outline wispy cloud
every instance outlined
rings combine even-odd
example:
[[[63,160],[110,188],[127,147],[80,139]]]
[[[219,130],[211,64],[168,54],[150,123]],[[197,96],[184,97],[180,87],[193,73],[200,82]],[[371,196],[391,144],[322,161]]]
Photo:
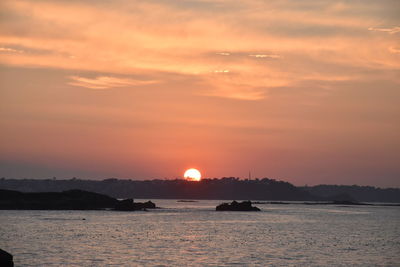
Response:
[[[400,47],[396,47],[393,46],[389,47],[389,51],[392,53],[396,54],[400,54]]]
[[[400,27],[384,28],[379,28],[369,27],[368,30],[373,31],[385,32],[391,34],[395,34],[400,32]]]
[[[230,56],[231,54],[227,52],[218,52],[215,54],[219,55],[224,56]]]
[[[270,58],[274,59],[281,58],[281,56],[280,55],[270,54],[250,54],[249,57],[262,58]]]
[[[226,69],[222,69],[224,70],[214,70],[214,73],[229,73],[230,71]]]
[[[75,86],[83,87],[93,89],[108,89],[118,87],[136,86],[140,86],[152,84],[157,83],[157,81],[150,81],[138,80],[126,78],[120,78],[108,76],[101,76],[93,78],[88,78],[77,76],[71,76],[69,77],[72,81],[67,84]]]
[[[4,52],[17,53],[24,53],[24,51],[22,50],[15,49],[7,47],[0,47],[0,52]]]

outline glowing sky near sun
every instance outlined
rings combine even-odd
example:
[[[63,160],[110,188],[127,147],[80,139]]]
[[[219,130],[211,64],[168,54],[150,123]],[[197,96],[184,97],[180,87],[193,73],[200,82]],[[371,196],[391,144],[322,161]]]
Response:
[[[38,178],[59,177],[105,178],[112,177],[140,179],[182,177],[181,170],[196,165],[210,177],[233,176],[246,177],[250,169],[255,177],[273,177],[297,184],[337,183],[400,186],[400,167],[397,160],[400,150],[400,107],[400,2],[396,0],[371,1],[299,1],[295,0],[273,1],[250,0],[246,1],[208,0],[91,1],[3,0],[0,6],[0,176],[17,178],[28,177]]]

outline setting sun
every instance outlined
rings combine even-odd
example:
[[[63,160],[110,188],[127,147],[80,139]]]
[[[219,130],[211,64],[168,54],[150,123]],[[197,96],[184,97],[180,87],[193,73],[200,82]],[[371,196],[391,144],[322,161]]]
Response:
[[[187,170],[186,170],[184,174],[184,178],[189,181],[200,181],[201,179],[201,173],[196,169],[192,168]]]

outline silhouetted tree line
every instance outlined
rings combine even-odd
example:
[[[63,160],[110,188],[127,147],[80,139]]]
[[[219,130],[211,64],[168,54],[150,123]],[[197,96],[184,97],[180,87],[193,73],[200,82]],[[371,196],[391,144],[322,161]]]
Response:
[[[156,198],[177,199],[223,199],[230,200],[234,199],[253,200],[287,200],[312,201],[335,200],[344,200],[369,202],[400,202],[400,189],[382,189],[373,187],[325,185],[309,187],[297,187],[287,182],[274,180],[269,178],[247,180],[243,180],[233,177],[225,177],[220,179],[204,179],[199,182],[190,182],[182,179],[168,180],[141,180],[143,181],[110,178],[101,181],[95,180],[84,180],[75,178],[68,180],[46,179],[42,180],[32,179],[0,179],[0,188],[25,192],[59,192],[74,189],[79,189],[108,195],[117,198],[135,198],[152,199]]]

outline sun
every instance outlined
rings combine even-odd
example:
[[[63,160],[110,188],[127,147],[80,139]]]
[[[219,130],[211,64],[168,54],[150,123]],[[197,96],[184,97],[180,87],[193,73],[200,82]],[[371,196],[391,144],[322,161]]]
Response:
[[[197,169],[191,168],[187,170],[186,170],[184,174],[184,178],[189,181],[200,181],[201,179],[201,174]]]

